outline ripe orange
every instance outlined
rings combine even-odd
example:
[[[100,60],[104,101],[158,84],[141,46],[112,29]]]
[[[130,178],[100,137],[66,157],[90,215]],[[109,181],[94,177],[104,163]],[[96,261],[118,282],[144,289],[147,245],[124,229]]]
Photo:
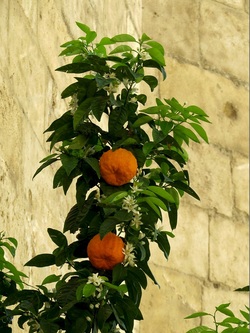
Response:
[[[101,157],[99,163],[101,176],[109,185],[118,186],[123,185],[127,183],[136,175],[137,169],[137,161],[134,155],[129,151],[123,148],[120,148],[116,150],[110,150],[104,153]]]
[[[111,232],[109,232],[101,239],[99,234],[95,235],[90,241],[87,247],[87,253],[90,261],[93,266],[98,269],[108,270],[112,270],[114,267],[116,265],[124,260],[124,256],[123,249],[125,245],[122,239],[118,236]]]

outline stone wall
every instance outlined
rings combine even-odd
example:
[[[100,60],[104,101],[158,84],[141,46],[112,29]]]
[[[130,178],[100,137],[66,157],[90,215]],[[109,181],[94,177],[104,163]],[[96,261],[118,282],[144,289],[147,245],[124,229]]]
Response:
[[[60,53],[60,45],[66,41],[80,36],[74,21],[83,22],[97,31],[99,36],[129,33],[137,36],[144,32],[165,46],[168,79],[160,84],[155,96],[162,98],[176,97],[181,103],[197,104],[208,113],[212,123],[206,127],[211,144],[191,145],[187,149],[190,156],[189,164],[191,184],[201,198],[200,202],[185,196],[181,205],[178,226],[171,244],[172,250],[169,261],[165,262],[158,250],[153,247],[152,269],[160,285],[160,289],[149,281],[149,287],[143,296],[142,309],[145,320],[137,326],[136,331],[142,333],[160,332],[169,333],[184,333],[200,320],[187,321],[183,318],[194,311],[213,311],[214,306],[220,303],[231,302],[236,311],[248,301],[248,295],[235,293],[233,289],[248,285],[248,102],[248,1],[242,0],[104,0],[0,0],[0,35],[1,39],[0,58],[0,175],[1,182],[0,207],[1,218],[0,229],[19,240],[19,250],[15,262],[21,270],[25,262],[37,253],[48,252],[54,249],[46,233],[47,226],[61,229],[64,218],[73,201],[73,193],[66,198],[60,189],[52,190],[53,169],[49,168],[32,181],[33,175],[41,159],[48,154],[48,146],[43,132],[54,118],[65,112],[66,104],[60,98],[60,93],[71,81],[71,77],[55,71],[65,60],[56,56]],[[29,275],[31,284],[39,283],[47,271],[25,268],[25,272]]]

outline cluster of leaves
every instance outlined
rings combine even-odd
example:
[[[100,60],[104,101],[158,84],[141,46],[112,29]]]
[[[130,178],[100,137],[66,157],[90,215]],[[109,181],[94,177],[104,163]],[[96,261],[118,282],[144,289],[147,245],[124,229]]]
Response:
[[[15,257],[16,250],[17,246],[17,240],[12,237],[5,237],[4,232],[0,232],[0,328],[1,332],[7,333],[11,332],[11,327],[13,312],[9,310],[5,301],[7,297],[8,297],[24,287],[23,285],[22,278],[27,276],[16,268],[8,259],[8,256]]]
[[[221,332],[222,333],[248,333],[250,326],[250,318],[249,307],[245,306],[247,310],[240,310],[241,316],[242,314],[242,319],[236,317],[234,313],[229,309],[230,303],[222,304],[217,306],[215,312],[212,314],[205,312],[197,312],[185,318],[187,319],[196,318],[200,318],[206,316],[210,316],[214,324],[214,328],[210,328],[206,326],[199,326],[188,331],[187,333],[213,333],[211,332],[217,333]],[[218,315],[220,313],[227,317],[222,320],[218,320]]]
[[[147,68],[159,71],[164,79],[166,78],[164,52],[162,45],[143,34],[139,40],[128,34],[117,35],[112,38],[104,37],[99,43],[94,43],[97,34],[81,22],[76,24],[84,32],[84,36],[64,44],[61,56],[73,56],[72,62],[56,70],[67,73],[80,74],[62,93],[62,99],[71,98],[69,110],[51,124],[45,132],[51,132],[47,140],[54,152],[43,160],[35,175],[53,163],[60,163],[52,182],[54,189],[61,186],[66,194],[73,181],[76,180],[76,204],[72,207],[65,220],[63,232],[49,228],[48,233],[51,239],[57,246],[53,253],[39,254],[25,265],[38,267],[70,265],[71,269],[63,276],[50,275],[34,290],[21,290],[7,297],[5,304],[13,306],[18,303],[15,309],[20,316],[18,322],[21,329],[26,321],[32,332],[56,333],[61,330],[71,333],[79,333],[116,332],[118,328],[128,333],[133,331],[134,320],[142,320],[142,315],[139,309],[142,291],[147,285],[147,277],[157,282],[148,264],[150,256],[150,242],[156,242],[167,259],[170,252],[169,238],[174,236],[172,232],[176,227],[180,199],[185,192],[197,199],[200,199],[190,185],[188,172],[185,168],[189,156],[182,145],[189,144],[190,140],[199,143],[201,139],[208,143],[207,135],[201,124],[208,121],[208,117],[203,110],[196,106],[181,105],[176,99],[156,99],[155,105],[146,107],[147,95],[138,93],[137,84],[145,83],[152,93],[158,85],[157,76],[147,74]],[[87,256],[87,246],[90,240],[95,234],[100,233],[102,237],[110,231],[118,234],[123,237],[126,244],[131,244],[130,260],[118,265],[111,271],[101,271],[94,268],[90,263]],[[124,148],[132,152],[137,159],[139,171],[133,182],[122,186],[109,186],[100,176],[99,160],[102,154],[109,149]],[[165,225],[172,231],[165,231],[158,227],[158,222],[163,222],[163,211],[170,221]],[[69,245],[65,232],[76,234],[76,240]],[[53,291],[49,290],[46,285],[51,283],[55,284]],[[90,278],[97,278],[97,286]],[[101,287],[98,282],[101,277]]]

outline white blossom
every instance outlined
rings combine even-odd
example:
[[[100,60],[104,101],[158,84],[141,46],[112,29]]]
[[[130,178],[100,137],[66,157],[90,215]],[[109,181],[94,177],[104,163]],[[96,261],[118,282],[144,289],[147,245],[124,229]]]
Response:
[[[142,214],[138,211],[133,214],[133,219],[131,220],[131,224],[130,224],[131,226],[135,226],[136,229],[139,229],[141,224],[142,224],[141,219]]]
[[[103,282],[104,284],[104,280],[99,276],[98,277],[98,273],[93,273],[91,277],[90,275],[88,278],[87,284],[92,284],[97,287],[99,287]]]
[[[138,211],[138,205],[136,201],[134,196],[133,195],[129,195],[127,196],[123,199],[122,208],[128,211],[128,212],[132,212],[134,213]]]
[[[135,267],[135,254],[133,252],[134,248],[133,244],[132,244],[128,242],[123,250],[123,252],[125,256],[123,261],[124,265],[124,266],[128,266],[129,265],[133,267],[134,265]]]

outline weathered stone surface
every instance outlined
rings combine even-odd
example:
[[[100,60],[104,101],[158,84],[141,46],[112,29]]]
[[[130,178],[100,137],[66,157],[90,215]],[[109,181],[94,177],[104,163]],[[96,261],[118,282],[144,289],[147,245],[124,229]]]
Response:
[[[228,6],[239,9],[243,9],[244,7],[244,2],[246,1],[242,0],[219,0],[217,1]]]
[[[237,86],[230,80],[222,76],[197,67],[192,65],[180,63],[167,57],[166,62],[167,71],[168,75],[167,79],[160,84],[160,97],[170,98],[174,97],[178,99],[181,104],[186,103],[189,105],[198,105],[207,113],[212,124],[204,125],[208,135],[209,141],[217,146],[220,146],[228,150],[236,151],[248,157],[249,143],[249,132],[248,128],[249,118],[248,102],[249,92],[245,87]]]
[[[210,254],[209,258],[210,262],[209,264],[210,268],[210,279],[217,283],[222,283],[235,289],[241,287],[243,287],[248,284],[249,270],[249,253],[248,249],[249,243],[249,231],[248,224],[240,221],[231,221],[228,219],[218,215],[211,217],[210,226]],[[234,240],[238,239],[238,241]]]
[[[187,0],[184,2],[180,0],[174,1],[166,1],[162,0],[154,1],[147,0],[143,2],[143,21],[142,30],[150,36],[157,39],[165,48],[167,55],[184,58],[193,63],[198,63],[200,54],[199,53],[199,0]]]
[[[249,159],[237,156],[236,155],[235,161],[233,165],[233,180],[235,188],[235,204],[238,209],[248,214],[249,214]]]
[[[240,80],[248,82],[248,70],[247,72],[249,58],[248,37],[248,16],[243,12],[234,10],[228,7],[209,0],[201,1],[200,42],[200,48],[204,66],[209,69],[216,70],[235,77]]]
[[[142,299],[142,312],[145,319],[140,324],[140,333],[149,332],[155,332],[157,327],[157,332],[162,333],[168,332],[169,333],[185,333],[190,328],[195,325],[198,325],[200,319],[185,320],[184,318],[194,312],[199,311],[201,304],[201,296],[202,288],[199,280],[189,275],[181,274],[166,268],[162,270],[163,266],[156,276],[159,284],[160,288],[149,281],[148,288],[144,293]],[[152,270],[156,269],[153,265]],[[192,295],[190,294],[190,290],[192,290]],[[146,315],[150,313],[152,315]]]
[[[215,209],[217,212],[225,215],[231,217],[233,210],[233,187],[231,169],[231,160],[230,155],[214,146],[203,144],[195,147],[189,151],[189,159],[188,166],[192,188],[200,195],[200,201],[195,201],[189,197],[186,196],[187,202],[194,204],[207,209]]]

